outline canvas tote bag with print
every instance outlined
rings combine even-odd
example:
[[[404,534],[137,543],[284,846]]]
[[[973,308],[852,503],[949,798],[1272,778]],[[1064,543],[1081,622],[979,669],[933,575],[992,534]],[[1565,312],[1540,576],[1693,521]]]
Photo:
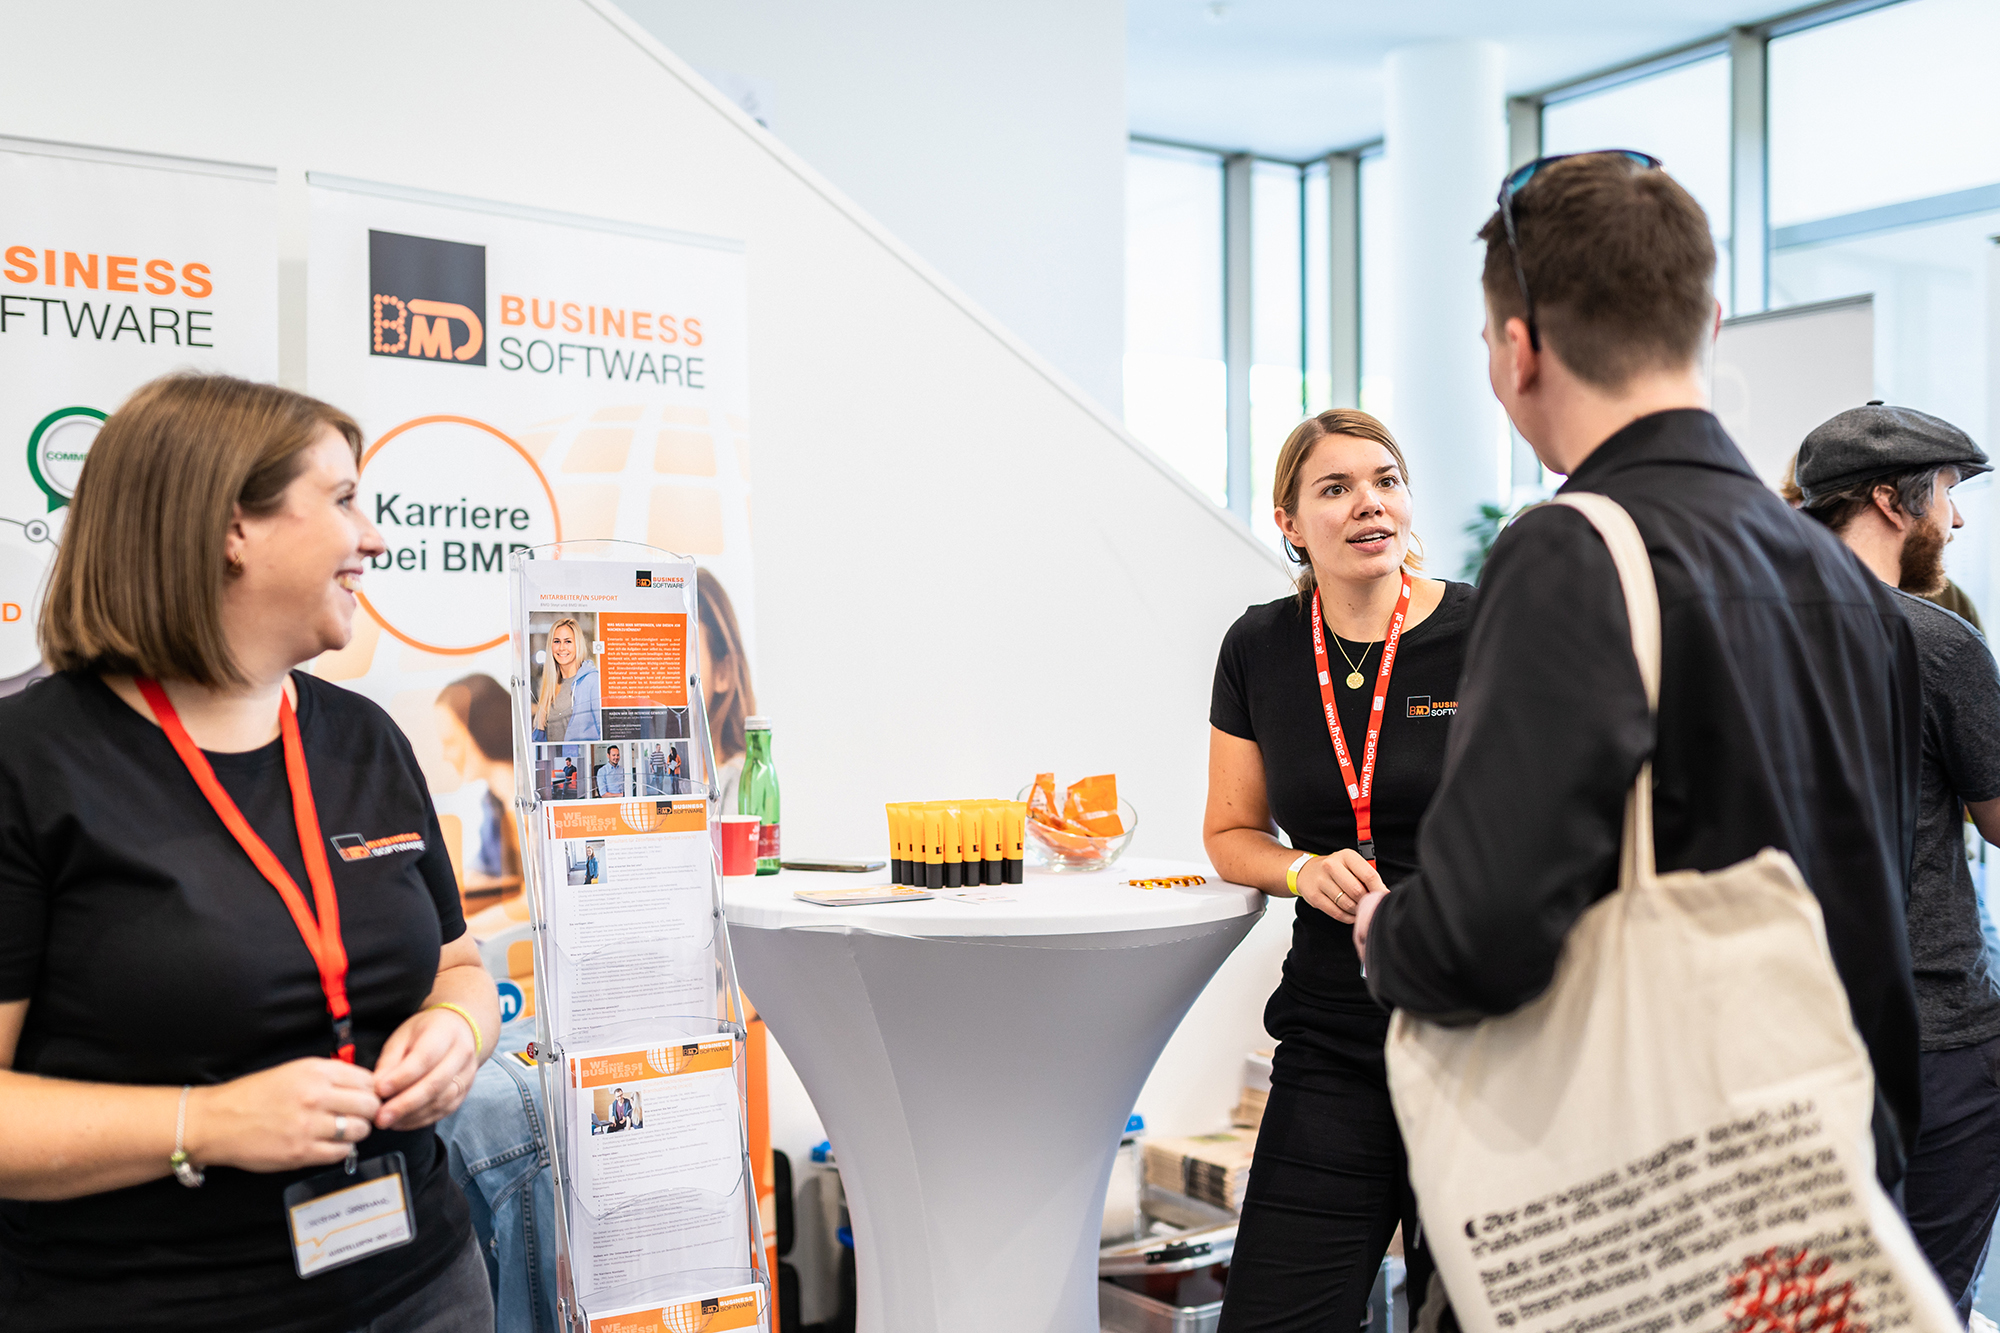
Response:
[[[1789,856],[1773,849],[1714,873],[1655,874],[1650,763],[1628,795],[1618,889],[1586,911],[1569,933],[1548,991],[1511,1015],[1450,1028],[1398,1011],[1387,1042],[1389,1080],[1427,1239],[1456,1317],[1469,1333],[1951,1333],[1960,1327],[1948,1299],[1873,1173],[1872,1071],[1831,958],[1820,908]],[[1661,631],[1657,591],[1643,540],[1623,508],[1601,495],[1559,497],[1585,515],[1608,544],[1620,575],[1649,706],[1658,709]]]

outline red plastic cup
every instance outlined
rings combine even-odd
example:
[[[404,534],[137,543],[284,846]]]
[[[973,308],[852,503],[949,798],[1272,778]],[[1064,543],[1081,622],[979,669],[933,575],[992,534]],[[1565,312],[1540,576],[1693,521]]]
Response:
[[[719,821],[720,852],[724,877],[755,875],[757,867],[760,822],[757,817],[746,815],[722,815]]]

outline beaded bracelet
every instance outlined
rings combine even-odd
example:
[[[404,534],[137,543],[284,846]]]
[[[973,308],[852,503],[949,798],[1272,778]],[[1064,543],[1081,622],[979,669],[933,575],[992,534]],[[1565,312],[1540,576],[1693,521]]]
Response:
[[[174,1177],[186,1188],[198,1188],[205,1182],[205,1171],[192,1165],[184,1146],[185,1114],[192,1085],[184,1085],[180,1095],[176,1122],[175,1145],[169,1160]]]

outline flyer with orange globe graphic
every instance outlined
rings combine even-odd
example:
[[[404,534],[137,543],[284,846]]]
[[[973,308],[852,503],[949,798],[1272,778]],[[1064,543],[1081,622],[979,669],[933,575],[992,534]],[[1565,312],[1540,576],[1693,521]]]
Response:
[[[578,1293],[588,1309],[595,1294],[671,1281],[675,1274],[722,1269],[749,1270],[751,1261],[746,1209],[745,1139],[739,1108],[741,1037],[724,1034],[639,1048],[565,1048],[565,1159],[569,1165],[571,1262]]]
[[[749,1287],[703,1295],[675,1303],[592,1316],[589,1321],[590,1333],[724,1333],[728,1330],[758,1328],[763,1312],[761,1288]]]

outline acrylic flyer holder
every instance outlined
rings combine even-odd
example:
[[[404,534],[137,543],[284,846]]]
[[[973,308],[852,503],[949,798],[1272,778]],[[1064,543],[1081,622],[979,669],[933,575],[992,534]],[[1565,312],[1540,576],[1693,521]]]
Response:
[[[630,542],[587,540],[517,551],[510,566],[517,777],[536,965],[536,1060],[553,1129],[559,1319],[566,1333],[670,1333],[770,1328],[770,1292],[747,1139],[745,1022],[723,910],[720,863],[710,831],[719,812],[713,752],[697,667],[701,659],[695,565],[688,558]]]

